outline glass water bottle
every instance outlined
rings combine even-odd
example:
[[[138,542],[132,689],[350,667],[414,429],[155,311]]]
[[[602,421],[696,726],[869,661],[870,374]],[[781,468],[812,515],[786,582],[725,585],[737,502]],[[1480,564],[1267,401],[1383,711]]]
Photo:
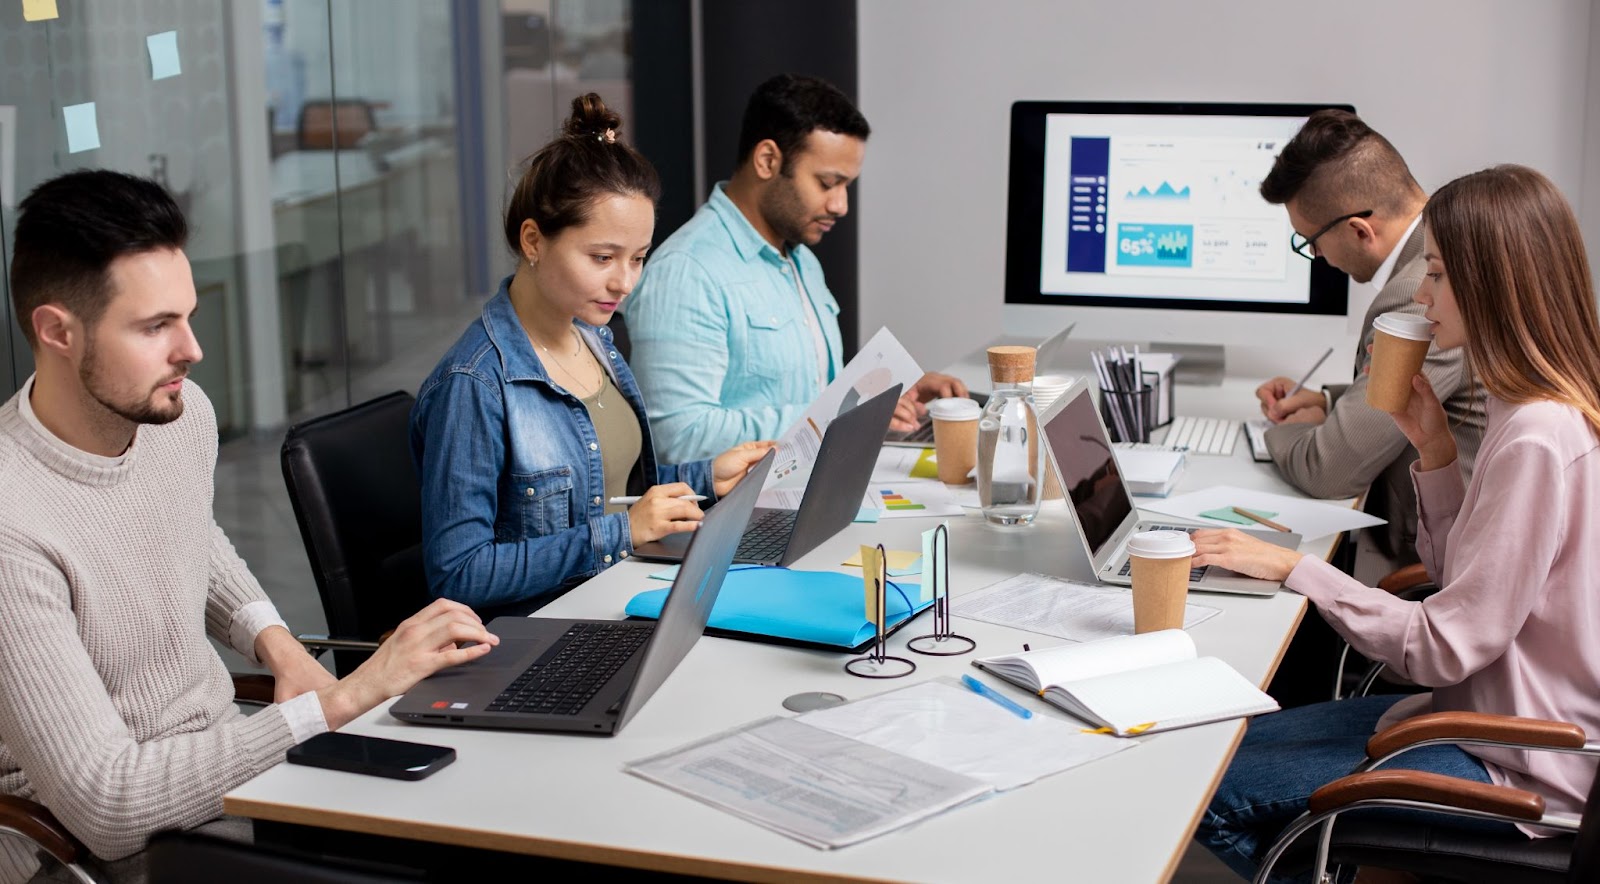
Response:
[[[1030,524],[1037,515],[1041,501],[1044,448],[1035,437],[1039,426],[1031,391],[1036,350],[1026,346],[995,346],[987,350],[993,390],[981,416],[978,429],[978,489],[983,516],[992,524],[1009,526]]]

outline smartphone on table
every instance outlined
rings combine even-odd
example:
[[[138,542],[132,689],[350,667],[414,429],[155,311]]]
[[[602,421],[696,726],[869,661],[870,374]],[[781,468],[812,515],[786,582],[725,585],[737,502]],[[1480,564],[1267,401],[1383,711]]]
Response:
[[[453,762],[456,757],[455,749],[449,747],[337,732],[324,732],[288,749],[285,757],[291,763],[406,780],[420,780]]]

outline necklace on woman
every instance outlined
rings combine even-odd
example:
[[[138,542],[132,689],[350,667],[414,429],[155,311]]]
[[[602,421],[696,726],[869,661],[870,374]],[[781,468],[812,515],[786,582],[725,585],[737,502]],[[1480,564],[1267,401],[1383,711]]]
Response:
[[[538,343],[539,348],[555,360],[556,364],[560,366],[570,379],[576,381],[582,380],[563,359],[543,343]],[[576,358],[581,356],[584,346],[574,327],[569,325],[568,328],[575,340],[577,348],[571,356]],[[599,392],[604,384],[603,370],[596,364],[594,365],[596,374],[594,392]],[[603,401],[597,398],[596,403],[597,407],[604,409]]]

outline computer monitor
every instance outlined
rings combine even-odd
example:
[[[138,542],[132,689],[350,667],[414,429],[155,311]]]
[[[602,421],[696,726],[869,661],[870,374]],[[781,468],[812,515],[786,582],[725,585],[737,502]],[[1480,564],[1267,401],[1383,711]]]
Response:
[[[1158,349],[1185,352],[1183,366],[1220,375],[1223,345],[1248,345],[1283,339],[1336,339],[1345,333],[1348,277],[1322,260],[1308,261],[1290,251],[1291,226],[1285,208],[1265,202],[1258,188],[1282,147],[1317,109],[1349,105],[1021,101],[1012,104],[1005,298],[1007,332],[1017,334],[1069,319],[1079,322],[1077,338],[1151,343]]]

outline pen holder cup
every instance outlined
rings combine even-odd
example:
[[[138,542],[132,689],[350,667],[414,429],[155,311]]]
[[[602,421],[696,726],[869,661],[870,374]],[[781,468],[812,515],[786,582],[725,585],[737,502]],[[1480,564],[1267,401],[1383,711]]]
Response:
[[[1151,430],[1170,425],[1175,415],[1175,387],[1170,369],[1166,374],[1154,372],[1142,372],[1143,382],[1155,390],[1153,398],[1157,406],[1146,421]]]
[[[1154,387],[1145,384],[1140,390],[1127,392],[1100,388],[1100,408],[1102,419],[1113,442],[1148,442],[1152,426],[1156,417]]]

